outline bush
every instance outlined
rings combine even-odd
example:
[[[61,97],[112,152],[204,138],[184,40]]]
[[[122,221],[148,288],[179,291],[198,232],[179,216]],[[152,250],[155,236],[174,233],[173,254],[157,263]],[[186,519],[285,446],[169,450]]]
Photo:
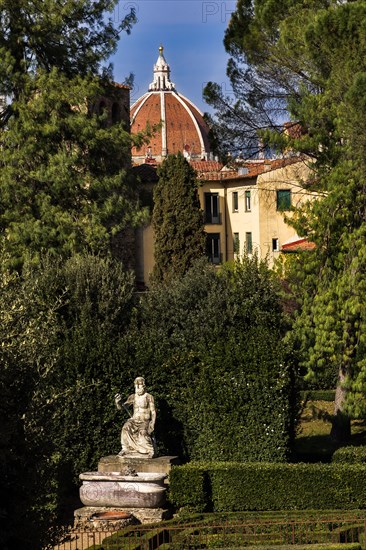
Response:
[[[332,457],[332,462],[337,463],[348,463],[355,464],[366,463],[366,446],[358,446],[360,447],[352,446],[343,447],[335,451]]]
[[[353,543],[322,543],[312,544],[296,545],[296,550],[362,550],[362,547],[360,543],[355,542]],[[272,550],[293,550],[294,546],[295,545],[289,544],[285,545],[271,545]],[[268,550],[268,545],[256,545],[254,546],[246,546],[246,550]]]
[[[173,467],[170,476],[170,497],[173,503],[179,507],[193,506],[196,510],[198,502],[202,511],[279,510],[312,509],[353,509],[366,507],[366,495],[364,489],[366,481],[366,467],[362,465],[323,464],[247,463],[197,463]]]
[[[335,390],[308,390],[306,391],[301,391],[300,394],[302,400],[305,401],[326,401],[333,402],[335,399]]]
[[[134,302],[134,288],[132,276],[124,272],[119,262],[86,255],[73,257],[63,262],[45,257],[38,268],[26,263],[21,276],[3,273],[0,282],[0,331],[2,344],[0,352],[0,386],[4,388],[0,408],[2,423],[0,431],[0,490],[7,495],[0,507],[0,523],[5,524],[6,537],[14,536],[21,548],[35,536],[34,548],[40,548],[42,535],[49,539],[51,526],[56,528],[58,507],[62,505],[65,492],[82,471],[93,469],[103,454],[119,451],[119,434],[122,421],[116,415],[113,396],[133,376],[123,368],[126,354],[121,338],[128,322]],[[0,527],[0,548],[6,547]]]

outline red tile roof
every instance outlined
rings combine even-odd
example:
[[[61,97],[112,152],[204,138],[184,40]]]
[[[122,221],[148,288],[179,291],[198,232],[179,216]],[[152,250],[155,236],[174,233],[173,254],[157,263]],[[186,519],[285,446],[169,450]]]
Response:
[[[209,161],[198,161],[192,160],[190,163],[193,168],[198,171],[205,172],[215,172],[219,171],[223,168],[223,164],[219,162],[215,161],[207,160]]]
[[[314,242],[309,241],[305,238],[300,238],[297,240],[292,242],[286,243],[281,247],[281,252],[288,253],[294,252],[298,252],[312,250],[317,247],[316,246]]]
[[[306,132],[304,128],[300,123],[296,122],[286,122],[284,125],[285,133],[291,137],[292,138],[298,139],[302,137],[302,136],[306,134]]]
[[[274,159],[265,159],[257,161],[244,161],[236,166],[228,169],[222,168],[220,170],[220,163],[215,163],[211,161],[196,163],[191,163],[198,173],[198,178],[202,180],[212,181],[219,180],[252,178],[266,172],[278,169],[300,161],[300,157],[288,157],[290,158]]]
[[[115,82],[112,83],[114,87],[119,88],[126,89],[130,90],[131,88],[130,86],[123,84]]]

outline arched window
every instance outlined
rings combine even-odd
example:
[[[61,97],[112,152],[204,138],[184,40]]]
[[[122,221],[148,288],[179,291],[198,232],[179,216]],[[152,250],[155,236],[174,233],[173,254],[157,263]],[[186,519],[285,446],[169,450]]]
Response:
[[[121,118],[121,112],[119,103],[115,102],[114,102],[112,106],[111,116],[112,118],[112,123],[114,124],[120,122]]]
[[[106,109],[106,104],[104,100],[100,101],[98,111],[101,116],[105,111]]]

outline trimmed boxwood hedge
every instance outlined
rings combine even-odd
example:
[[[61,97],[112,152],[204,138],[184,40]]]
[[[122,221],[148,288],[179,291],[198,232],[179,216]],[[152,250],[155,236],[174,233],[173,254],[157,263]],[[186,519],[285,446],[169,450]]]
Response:
[[[212,463],[194,462],[181,466],[173,467],[170,476],[170,499],[176,506],[203,511],[242,511],[247,510],[356,509],[366,508],[366,466],[359,464],[311,464],[299,463],[295,464],[281,463]]]
[[[335,451],[332,457],[332,462],[339,463],[346,463],[359,464],[366,463],[366,446],[358,446],[360,447],[352,446],[346,446],[348,447],[343,447]]]
[[[330,543],[328,544],[325,543],[321,544],[312,544],[300,545],[296,544],[296,550],[361,550],[362,548],[361,543]],[[271,545],[271,550],[293,550],[294,545],[286,544],[288,545]],[[268,550],[270,545],[264,545],[246,546],[244,550]]]
[[[337,512],[333,511],[297,510],[298,511],[247,512],[178,514],[172,519],[146,525],[131,525],[105,539],[100,546],[93,546],[93,550],[137,550],[147,546],[166,550],[194,548],[215,548],[257,550],[290,550],[296,548],[296,550],[361,550],[364,546],[364,530],[365,512],[361,510],[355,511],[342,510]],[[353,541],[352,543],[334,541]],[[167,540],[171,542],[159,544]],[[289,544],[289,539],[295,542]]]
[[[335,390],[305,390],[300,392],[300,396],[302,400],[311,401],[326,401],[333,402],[335,399]]]

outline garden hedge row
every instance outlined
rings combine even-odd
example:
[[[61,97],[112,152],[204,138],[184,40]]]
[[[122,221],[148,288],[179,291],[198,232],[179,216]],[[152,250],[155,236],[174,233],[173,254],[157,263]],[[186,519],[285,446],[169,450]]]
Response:
[[[358,446],[360,447],[352,446],[346,446],[348,447],[343,447],[339,449],[334,452],[332,458],[332,462],[335,463],[359,464],[366,463],[366,446]]]
[[[172,519],[148,525],[131,525],[103,540],[101,545],[91,547],[87,550],[139,550],[143,547],[156,548],[167,550],[194,548],[226,548],[252,550],[292,550],[296,543],[296,550],[361,550],[364,546],[364,530],[365,512],[361,510],[355,511],[342,510],[338,511],[293,510],[293,511],[252,512],[208,513],[198,513],[190,514],[183,511]],[[348,544],[344,541],[354,541]]]
[[[182,466],[173,467],[170,476],[170,500],[177,506],[200,511],[284,510],[295,510],[316,509],[321,510],[342,509],[346,510],[366,508],[366,464],[343,464],[339,463],[327,464],[318,463],[312,464],[299,463],[295,464],[281,463],[214,463],[192,462]]]
[[[335,399],[335,390],[305,390],[300,392],[300,396],[303,401],[326,401],[333,402]]]
[[[360,543],[326,543],[322,544],[306,544],[302,545],[296,544],[296,550],[361,550],[362,548]],[[271,550],[293,550],[294,546],[295,545],[289,544],[285,545],[271,545]],[[270,545],[265,545],[246,546],[244,550],[268,550]]]

